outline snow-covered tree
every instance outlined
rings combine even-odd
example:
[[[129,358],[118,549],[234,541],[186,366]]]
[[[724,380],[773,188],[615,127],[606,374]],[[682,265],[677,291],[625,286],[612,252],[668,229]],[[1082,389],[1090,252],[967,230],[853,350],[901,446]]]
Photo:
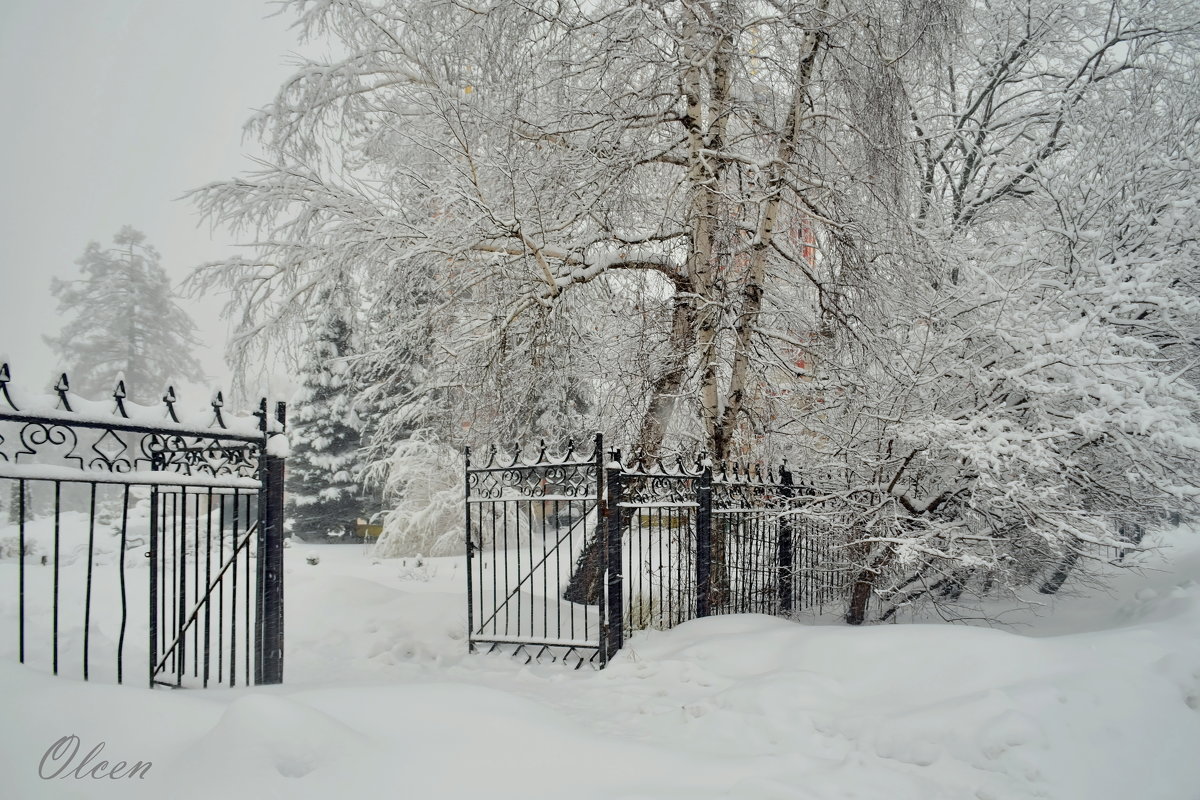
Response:
[[[90,243],[77,263],[83,276],[73,281],[53,280],[52,291],[59,302],[59,314],[71,316],[58,336],[46,340],[56,349],[71,380],[71,390],[94,399],[112,393],[120,375],[124,377],[128,398],[140,403],[156,403],[166,386],[179,380],[200,381],[205,377],[191,350],[197,345],[195,325],[185,310],[179,305],[156,249],[147,242],[144,234],[126,225],[114,237],[112,247],[102,248],[97,242]]]
[[[1118,536],[1117,507],[1142,519],[1194,502],[1197,409],[1185,376],[1195,346],[1197,307],[1184,276],[1194,273],[1194,194],[1196,11],[1192,2],[1028,2],[1017,5],[954,0],[464,3],[425,0],[369,4],[293,4],[306,34],[335,38],[342,59],[305,65],[252,124],[274,159],[261,172],[201,189],[197,198],[208,216],[258,237],[261,259],[212,265],[202,274],[238,288],[245,348],[287,328],[320,286],[353,274],[390,301],[398,326],[360,361],[378,376],[399,368],[411,388],[390,418],[408,426],[415,409],[437,442],[567,433],[585,422],[650,453],[697,442],[717,458],[785,451],[804,476],[825,475],[814,515],[843,536],[840,568],[855,575],[848,620],[864,621],[874,599],[882,617],[919,600],[1036,585],[1070,553],[1085,559]],[[420,340],[422,358],[394,358]]]
[[[289,421],[291,448],[287,470],[287,514],[292,523],[291,532],[304,540],[345,536],[359,517],[370,520],[380,511],[379,493],[363,485],[365,452],[362,431],[363,424],[349,362],[354,353],[351,320],[353,312],[341,290],[323,291],[301,352],[300,387],[292,399]]]

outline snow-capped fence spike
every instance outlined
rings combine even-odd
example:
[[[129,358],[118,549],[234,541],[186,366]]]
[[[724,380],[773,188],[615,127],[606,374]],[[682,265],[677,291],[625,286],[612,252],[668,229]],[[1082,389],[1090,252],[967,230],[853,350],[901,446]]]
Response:
[[[215,394],[211,402],[211,406],[214,413],[214,421],[217,426],[223,429],[226,427],[221,410],[224,404],[223,395],[222,391],[218,390]]]
[[[543,463],[547,461],[547,447],[545,439],[543,437],[539,442],[539,450],[537,458],[537,463]]]
[[[115,412],[123,418],[128,419],[129,417],[124,405],[124,401],[127,395],[124,379],[119,379],[117,382],[113,392],[113,396],[115,403]]]
[[[58,393],[61,406],[64,410],[69,412],[73,411],[70,404],[67,394],[70,390],[69,385],[69,380],[67,375],[64,371],[60,376],[54,387],[54,391]]]
[[[174,405],[177,401],[175,391],[172,385],[168,385],[162,399],[167,411],[168,415],[173,422],[178,423],[179,421]]]
[[[9,393],[7,385],[12,379],[8,362],[0,363],[0,396],[2,396],[9,407],[14,411],[19,411],[12,399]]]
[[[570,461],[573,455],[575,446],[574,442],[572,438],[568,438],[566,442],[566,450],[563,459],[564,463]]]
[[[517,466],[520,460],[521,454],[521,444],[517,441],[513,446],[513,451],[512,460],[509,465],[510,467]]]

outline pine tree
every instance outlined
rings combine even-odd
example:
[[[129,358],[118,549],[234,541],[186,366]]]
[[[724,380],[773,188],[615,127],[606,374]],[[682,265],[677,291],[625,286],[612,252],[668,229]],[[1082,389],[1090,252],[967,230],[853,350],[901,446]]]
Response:
[[[347,358],[352,352],[352,330],[346,306],[337,302],[337,293],[324,293],[317,304],[321,311],[312,325],[304,351],[301,387],[292,400],[291,431],[292,448],[288,466],[288,504],[293,533],[309,541],[331,536],[343,536],[358,517],[369,519],[379,510],[380,499],[362,486],[364,454],[361,418],[355,403],[355,391]]]
[[[96,241],[89,244],[78,262],[83,277],[72,281],[53,280],[52,291],[59,302],[59,314],[72,315],[58,337],[46,339],[59,353],[75,392],[93,398],[111,393],[119,375],[124,377],[129,398],[140,403],[154,403],[167,384],[183,379],[198,381],[205,377],[191,350],[197,345],[195,323],[178,304],[166,272],[160,265],[160,255],[141,232],[127,225],[114,236],[113,247],[103,249]]]

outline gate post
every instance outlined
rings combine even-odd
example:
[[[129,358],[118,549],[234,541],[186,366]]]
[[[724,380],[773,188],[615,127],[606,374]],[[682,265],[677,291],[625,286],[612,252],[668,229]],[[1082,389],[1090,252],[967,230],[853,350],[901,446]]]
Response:
[[[464,450],[464,499],[466,571],[467,604],[467,641],[469,654],[475,652],[473,637],[473,589],[472,568],[473,546],[471,534],[471,508],[470,503],[471,451],[468,445]],[[482,517],[480,525],[482,532]]]
[[[284,620],[283,569],[284,499],[284,457],[271,452],[270,435],[267,431],[266,401],[263,400],[261,423],[264,436],[263,450],[261,454],[261,487],[259,497],[258,574],[258,611],[256,618],[255,684],[277,684],[283,681]],[[286,405],[280,401],[276,406],[275,417],[281,429],[286,428]]]
[[[623,579],[621,560],[622,503],[624,491],[624,478],[618,454],[614,451],[612,464],[603,471],[607,499],[604,507],[607,517],[605,531],[606,576],[604,602],[604,621],[602,627],[601,658],[604,665],[623,647]],[[597,460],[602,459],[601,439],[597,436]]]
[[[159,488],[156,484],[151,488],[150,499],[149,554],[149,655],[148,673],[149,688],[154,688],[158,660],[159,620]],[[152,458],[152,470],[160,470],[162,461],[161,453],[155,453]]]
[[[779,521],[777,580],[777,591],[780,614],[788,615],[792,612],[794,604],[793,588],[794,554],[793,525],[791,499],[794,495],[793,473],[784,466],[780,470],[781,494],[784,500],[784,512]]]
[[[698,505],[696,523],[696,607],[695,612],[697,617],[708,617],[711,612],[712,574],[712,465],[705,459],[701,473],[695,480],[696,501]]]

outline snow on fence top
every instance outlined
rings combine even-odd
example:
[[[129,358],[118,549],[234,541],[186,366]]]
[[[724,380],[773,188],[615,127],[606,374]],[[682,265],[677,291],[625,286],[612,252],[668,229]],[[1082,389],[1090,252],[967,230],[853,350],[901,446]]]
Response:
[[[256,486],[261,455],[280,456],[287,453],[284,403],[277,404],[275,415],[270,415],[265,397],[252,415],[226,414],[222,392],[216,392],[206,411],[191,413],[179,410],[174,390],[169,386],[158,408],[128,401],[123,380],[118,380],[110,401],[90,401],[71,392],[67,375],[62,374],[50,393],[28,392],[13,384],[8,363],[0,363],[0,472],[4,477],[40,480],[71,480],[70,474],[89,473],[87,480],[128,483],[195,483],[198,477],[204,485]]]
[[[29,392],[13,384],[9,365],[3,362],[0,366],[0,419],[19,421],[30,418],[64,422],[78,426],[100,426],[250,441],[261,441],[271,434],[283,433],[284,425],[280,418],[267,415],[267,399],[260,400],[259,410],[250,415],[235,415],[224,412],[223,392],[217,391],[206,410],[190,411],[178,409],[174,388],[169,386],[163,396],[161,406],[146,406],[127,400],[124,380],[118,380],[110,400],[100,401],[86,399],[70,391],[68,375],[62,374],[50,393]]]

